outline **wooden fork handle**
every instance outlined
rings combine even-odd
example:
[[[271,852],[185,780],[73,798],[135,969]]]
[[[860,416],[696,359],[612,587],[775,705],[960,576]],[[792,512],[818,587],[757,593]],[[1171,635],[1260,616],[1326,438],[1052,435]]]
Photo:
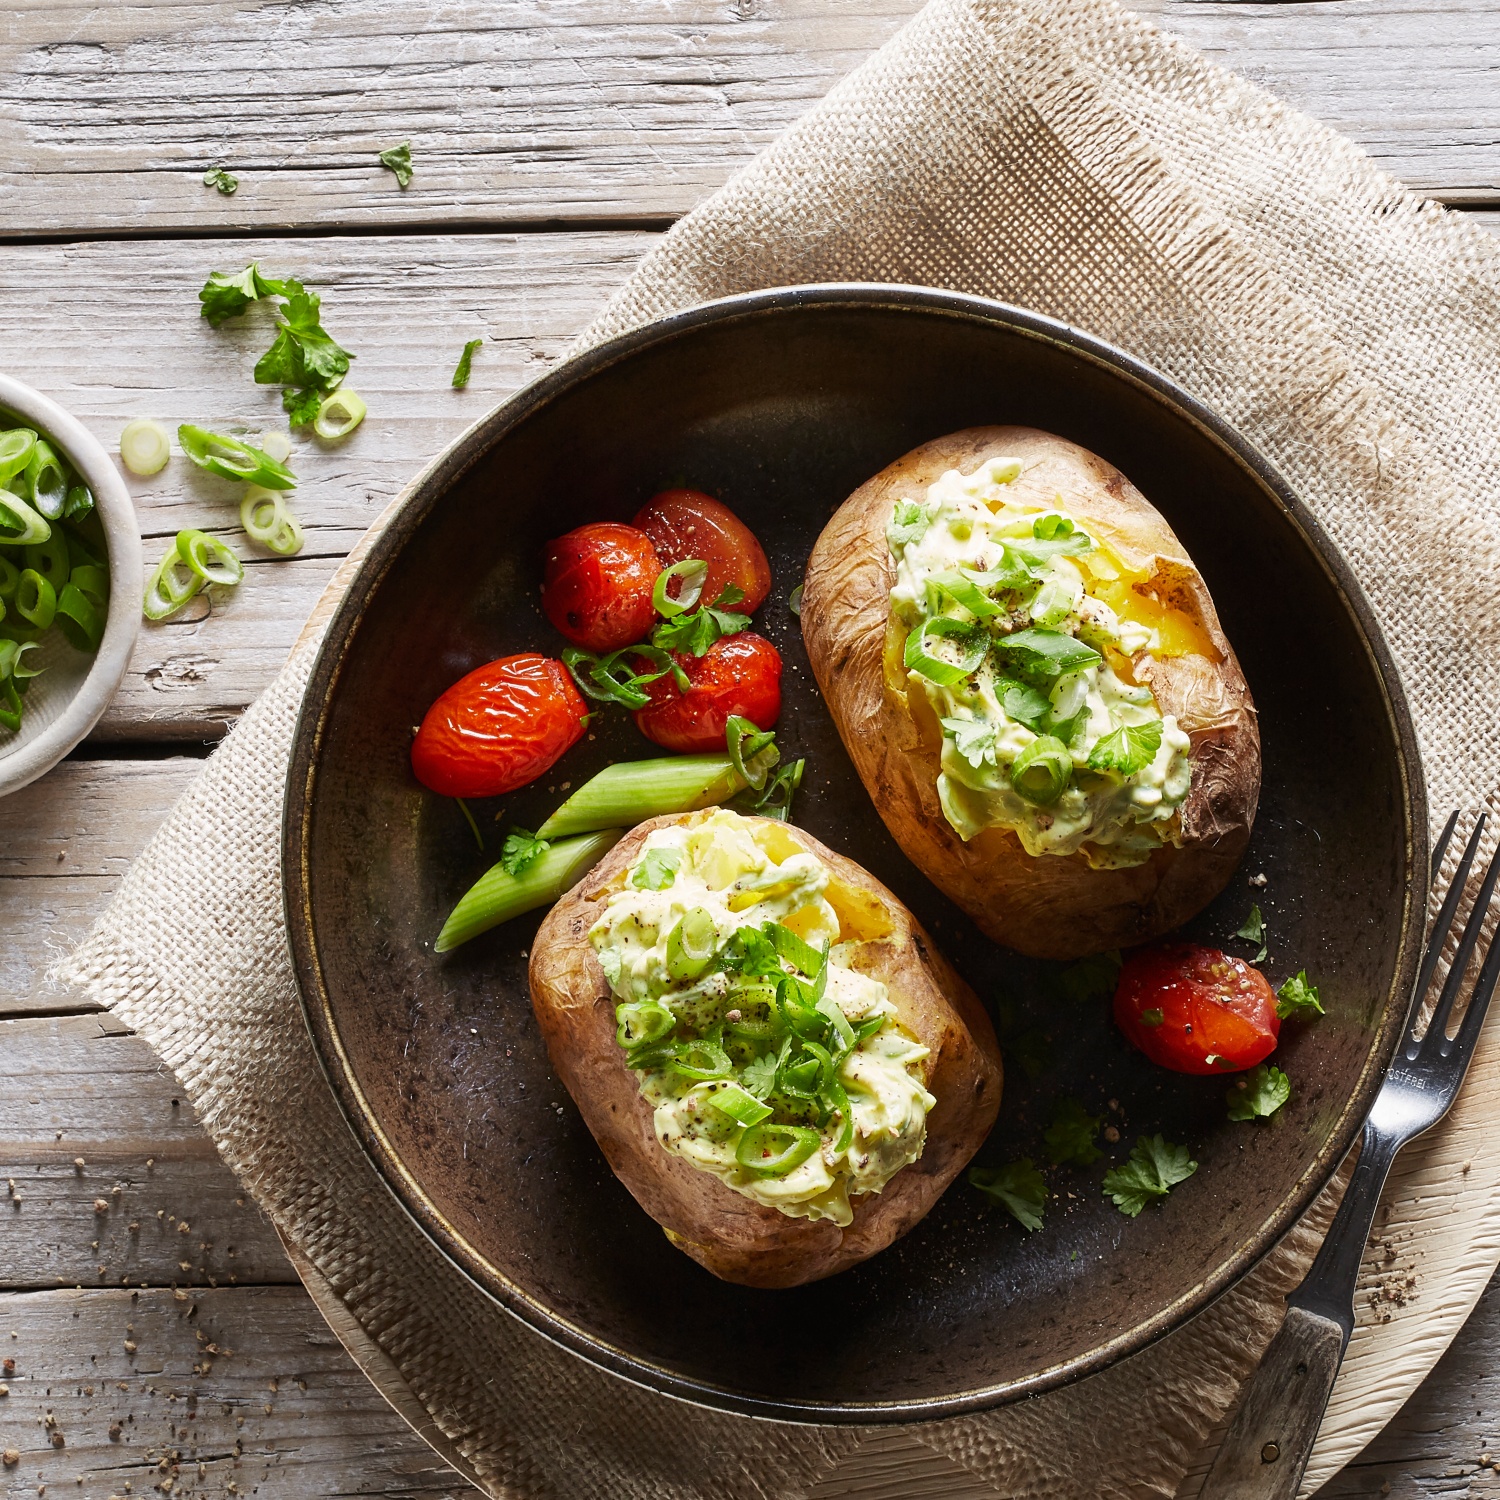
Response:
[[[1246,1388],[1244,1398],[1201,1491],[1199,1500],[1294,1500],[1342,1360],[1347,1334],[1338,1322],[1300,1307],[1289,1306],[1282,1326]]]

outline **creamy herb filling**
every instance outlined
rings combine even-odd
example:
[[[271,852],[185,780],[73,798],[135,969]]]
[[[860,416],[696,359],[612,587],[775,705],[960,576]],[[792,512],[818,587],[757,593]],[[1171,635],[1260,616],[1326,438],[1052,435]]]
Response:
[[[719,809],[691,826],[675,825],[651,833],[588,936],[617,1001],[618,1039],[650,1105],[659,1144],[743,1195],[794,1217],[851,1222],[851,1197],[876,1192],[923,1152],[927,1113],[936,1101],[923,1085],[925,1048],[899,1023],[885,984],[858,971],[861,941],[841,933],[840,917],[827,899],[830,871],[782,830],[752,825],[733,812]]]
[[[908,695],[927,704],[943,735],[937,793],[947,820],[965,842],[994,826],[1012,830],[1031,855],[1083,853],[1094,868],[1141,864],[1161,845],[1180,841],[1179,812],[1190,785],[1190,738],[1158,705],[1139,668],[1163,645],[1156,627],[1124,616],[1098,595],[1130,599],[1118,557],[1065,510],[1009,499],[1006,492],[1022,472],[1019,460],[1001,458],[984,462],[970,476],[948,470],[917,500],[897,499],[886,533],[897,576],[890,594],[892,618],[907,631],[903,659]]]

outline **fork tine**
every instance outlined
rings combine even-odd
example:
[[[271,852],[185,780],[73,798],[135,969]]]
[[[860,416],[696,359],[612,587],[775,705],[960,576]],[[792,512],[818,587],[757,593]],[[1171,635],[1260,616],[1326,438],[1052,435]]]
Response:
[[[1461,1079],[1476,1044],[1479,1031],[1500,978],[1500,943],[1492,938],[1458,1032],[1446,1055],[1458,1060],[1457,1077]],[[1469,926],[1477,928],[1482,922],[1488,908],[1477,903],[1470,917]]]
[[[1455,874],[1448,888],[1437,918],[1429,934],[1413,996],[1409,1027],[1413,1031],[1419,1019],[1422,1001],[1430,985],[1444,946],[1454,923],[1455,915],[1486,821],[1486,815],[1481,811]],[[1450,818],[1433,865],[1439,865],[1458,815],[1456,811]],[[1409,1056],[1415,1056],[1415,1041],[1409,1037]]]
[[[1480,890],[1474,902],[1424,1039],[1424,1046],[1431,1042],[1443,1043],[1447,1024],[1454,1002],[1462,988],[1466,971],[1478,940],[1500,871],[1500,848],[1496,849],[1485,874]]]
[[[1450,815],[1440,835],[1431,857],[1430,867],[1432,884],[1436,883],[1443,859],[1460,815],[1460,811],[1455,809]]]

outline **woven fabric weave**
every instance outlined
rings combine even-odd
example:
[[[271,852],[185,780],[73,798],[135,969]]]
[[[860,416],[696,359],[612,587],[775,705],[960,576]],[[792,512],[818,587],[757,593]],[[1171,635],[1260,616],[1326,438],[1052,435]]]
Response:
[[[1491,605],[1500,568],[1500,246],[1456,216],[1408,196],[1348,143],[1103,0],[933,0],[911,24],[746,170],[667,235],[581,342],[587,344],[698,301],[760,287],[837,279],[918,283],[998,297],[1074,323],[1163,370],[1224,415],[1288,476],[1362,578],[1404,675],[1435,809],[1492,799],[1500,768],[1500,616]],[[430,1246],[382,1184],[343,1122],[304,1034],[282,919],[278,862],[282,788],[292,734],[317,642],[308,637],[184,797],[63,974],[141,1033],[177,1073],[220,1150],[355,1329],[432,1442],[495,1496],[777,1499],[803,1494],[860,1442],[858,1431],[787,1426],[698,1411],[595,1371],[503,1314]],[[1326,1204],[1248,1278],[1188,1327],[1115,1369],[1012,1409],[916,1428],[916,1436],[1012,1496],[1169,1496],[1270,1335]]]

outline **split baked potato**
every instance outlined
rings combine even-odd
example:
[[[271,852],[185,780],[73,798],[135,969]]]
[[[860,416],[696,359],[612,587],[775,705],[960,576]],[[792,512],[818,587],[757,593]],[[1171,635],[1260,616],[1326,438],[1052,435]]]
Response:
[[[1181,924],[1224,888],[1248,841],[1259,795],[1261,760],[1255,706],[1202,577],[1164,519],[1122,473],[1081,446],[1037,429],[999,426],[968,429],[921,445],[863,484],[834,515],[813,550],[806,573],[800,618],[811,664],[849,754],[882,817],[908,857],[995,941],[1033,956],[1068,959],[1149,940]],[[1073,659],[1091,650],[1097,661],[1084,670]]]
[[[899,900],[860,867],[787,823],[715,809],[652,819],[631,832],[544,918],[529,960],[533,1007],[555,1068],[618,1177],[677,1247],[724,1280],[760,1287],[789,1287],[832,1275],[880,1251],[919,1222],[985,1139],[999,1110],[1003,1068],[992,1025],[977,999]],[[822,1130],[819,1149],[781,1176],[773,1175],[783,1145]],[[781,1087],[820,1091],[832,1083],[805,1041],[822,1035],[840,1081],[816,1097],[780,1093]],[[769,952],[761,933],[777,939],[775,963],[755,962]],[[778,920],[735,928],[768,912]]]

